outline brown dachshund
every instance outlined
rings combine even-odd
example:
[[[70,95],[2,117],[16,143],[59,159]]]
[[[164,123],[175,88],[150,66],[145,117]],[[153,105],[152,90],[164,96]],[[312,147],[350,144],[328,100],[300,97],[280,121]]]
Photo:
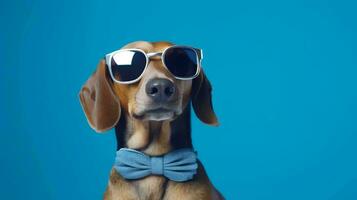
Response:
[[[218,122],[212,106],[211,97],[211,86],[202,69],[197,77],[191,80],[177,80],[164,66],[159,56],[151,57],[145,72],[138,82],[130,84],[121,84],[113,82],[109,73],[104,59],[100,60],[96,70],[82,88],[79,95],[81,104],[90,126],[97,132],[103,132],[110,129],[115,128],[118,145],[118,149],[124,147],[137,150],[151,156],[157,156],[165,154],[173,150],[187,147],[192,148],[191,136],[190,101],[198,118],[206,124],[217,126]],[[107,189],[104,195],[105,200],[199,200],[224,199],[211,183],[200,161],[198,161],[197,173],[192,180],[181,182],[172,181],[162,176],[151,175],[141,179],[133,180],[124,179],[113,167],[111,171]],[[154,80],[160,80],[163,85],[167,84],[174,89],[170,97],[159,104],[148,94],[145,88]],[[140,41],[127,44],[121,49],[140,49],[147,53],[154,52],[160,52],[174,44],[166,42],[151,42]],[[166,111],[160,110],[160,106],[164,106]],[[172,111],[168,115],[168,110]]]

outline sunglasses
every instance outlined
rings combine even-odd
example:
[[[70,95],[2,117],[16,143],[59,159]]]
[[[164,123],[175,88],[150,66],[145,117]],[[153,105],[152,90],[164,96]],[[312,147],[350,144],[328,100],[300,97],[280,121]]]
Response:
[[[198,76],[201,66],[201,61],[203,57],[203,54],[201,49],[194,48],[186,46],[172,46],[167,48],[162,52],[156,52],[146,53],[140,49],[124,49],[115,51],[106,55],[105,58],[106,64],[108,67],[112,80],[118,83],[123,84],[128,84],[136,82],[141,78],[145,71],[148,65],[150,57],[160,56],[164,66],[176,79],[183,80],[189,80],[193,79]]]

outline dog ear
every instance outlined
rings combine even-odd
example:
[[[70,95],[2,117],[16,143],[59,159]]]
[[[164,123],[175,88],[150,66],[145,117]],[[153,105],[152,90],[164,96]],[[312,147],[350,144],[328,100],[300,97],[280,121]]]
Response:
[[[118,97],[114,93],[110,84],[108,80],[109,78],[104,59],[102,59],[98,64],[97,69],[81,89],[79,95],[81,104],[88,121],[89,125],[97,132],[103,132],[114,127],[117,123],[120,117],[121,112],[120,103]]]
[[[212,91],[212,87],[209,81],[202,70],[201,70],[200,74],[193,80],[192,87],[192,104],[195,112],[198,118],[203,122],[210,125],[217,126],[219,125],[219,123],[213,109],[211,91]]]

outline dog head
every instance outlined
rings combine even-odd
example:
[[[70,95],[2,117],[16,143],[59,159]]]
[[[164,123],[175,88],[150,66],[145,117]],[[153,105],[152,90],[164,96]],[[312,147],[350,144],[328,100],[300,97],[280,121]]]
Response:
[[[213,109],[211,98],[212,86],[202,70],[198,76],[192,80],[177,80],[164,66],[160,56],[150,58],[147,68],[139,81],[131,84],[120,84],[113,81],[110,76],[104,59],[100,60],[96,70],[87,81],[79,93],[80,101],[88,122],[93,129],[98,132],[103,132],[114,127],[118,122],[122,114],[138,120],[147,121],[172,121],[180,115],[186,107],[191,101],[197,117],[203,122],[212,125],[219,125]],[[147,53],[154,52],[161,52],[166,48],[174,44],[166,42],[156,42],[152,43],[139,41],[127,45],[121,48],[126,49],[133,48],[140,49]]]

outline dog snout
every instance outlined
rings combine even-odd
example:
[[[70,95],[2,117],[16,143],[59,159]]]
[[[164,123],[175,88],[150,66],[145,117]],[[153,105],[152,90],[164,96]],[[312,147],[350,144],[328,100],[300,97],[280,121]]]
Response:
[[[167,79],[163,78],[154,78],[147,82],[146,87],[146,93],[154,102],[161,103],[170,101],[173,97],[176,91],[176,90],[175,86],[173,82]]]

